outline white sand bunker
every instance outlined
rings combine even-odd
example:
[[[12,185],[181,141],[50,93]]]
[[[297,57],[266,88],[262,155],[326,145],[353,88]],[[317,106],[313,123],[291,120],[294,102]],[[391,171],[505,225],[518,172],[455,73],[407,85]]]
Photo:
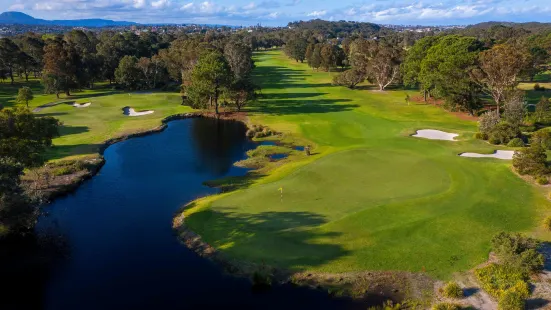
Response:
[[[493,154],[489,154],[471,153],[462,153],[458,155],[464,157],[479,158],[495,158],[505,160],[512,160],[514,155],[515,151],[500,150],[496,150]]]
[[[440,140],[457,141],[453,138],[459,136],[459,134],[449,133],[443,131],[437,130],[428,129],[425,129],[421,130],[417,130],[417,134],[411,136],[415,137],[424,138],[434,140]]]
[[[88,107],[93,103],[89,102],[86,102],[88,103],[83,103],[81,104],[77,103],[73,103],[72,106],[78,108],[83,108]]]
[[[123,114],[129,116],[141,116],[151,114],[155,112],[153,110],[139,111],[135,111],[133,108],[129,107],[124,107],[123,110]]]

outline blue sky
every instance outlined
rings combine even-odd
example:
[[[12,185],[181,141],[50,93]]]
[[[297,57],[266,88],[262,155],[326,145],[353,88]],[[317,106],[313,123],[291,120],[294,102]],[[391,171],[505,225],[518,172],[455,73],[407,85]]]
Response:
[[[327,20],[346,20],[365,21],[383,24],[408,24],[431,25],[468,24],[484,21],[530,21],[551,22],[551,0],[426,0],[422,1],[412,0],[373,0],[369,1],[355,0],[210,0],[204,1],[182,0],[0,0],[0,11],[21,11],[38,18],[54,19],[102,18],[150,23],[201,23],[239,25],[252,25],[260,23],[264,25],[285,25],[291,21],[319,18]]]

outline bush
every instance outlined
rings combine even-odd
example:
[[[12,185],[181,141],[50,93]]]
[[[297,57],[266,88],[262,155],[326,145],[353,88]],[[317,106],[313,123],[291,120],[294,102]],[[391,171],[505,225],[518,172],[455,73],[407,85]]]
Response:
[[[522,175],[526,174],[533,175],[543,175],[547,174],[548,170],[547,165],[547,156],[543,148],[540,144],[534,144],[529,147],[516,151],[513,157],[513,167]]]
[[[499,123],[490,131],[489,135],[489,139],[490,143],[495,144],[507,144],[510,140],[520,136],[520,132],[518,128],[515,127],[508,123]]]
[[[547,89],[544,87],[539,85],[541,84],[537,83],[534,86],[534,90],[537,91],[544,91]]]
[[[482,288],[489,294],[497,298],[501,297],[503,293],[518,284],[518,282],[525,282],[527,278],[524,273],[516,269],[505,265],[491,264],[482,268],[475,270],[475,274],[480,283]]]
[[[506,145],[509,147],[524,147],[525,145],[524,141],[520,138],[515,138],[511,140],[510,140],[508,144]]]
[[[543,222],[544,227],[547,231],[551,231],[551,216],[547,216],[547,218],[546,216]]]
[[[271,273],[266,270],[266,268],[259,268],[261,269],[255,271],[252,276],[252,280],[253,286],[261,288],[262,287],[270,287],[272,284],[272,277]]]
[[[441,290],[442,295],[447,298],[460,298],[464,297],[462,288],[455,282],[448,282]]]
[[[437,303],[439,304],[435,304],[432,308],[432,310],[459,310],[461,309],[459,305],[451,303]]]
[[[491,242],[493,251],[499,259],[501,263],[525,274],[538,271],[543,269],[544,259],[543,255],[537,251],[539,245],[539,241],[529,237],[524,236],[518,233],[508,233],[502,232],[493,237]]]
[[[547,150],[551,150],[551,133],[550,131],[545,129],[541,129],[533,133],[531,137],[531,144],[540,144],[543,148]]]
[[[499,114],[494,111],[488,111],[480,116],[478,124],[479,124],[479,131],[484,134],[488,135],[497,125],[500,121]]]
[[[549,181],[547,177],[545,176],[537,176],[536,179],[535,178],[537,184],[541,185],[545,185],[549,183]]]
[[[398,310],[402,309],[401,304],[397,303],[395,303],[391,300],[386,300],[381,306],[377,306],[366,308],[369,310]]]
[[[501,310],[524,310],[525,308],[525,300],[520,293],[514,290],[509,290],[505,292],[504,292],[500,298],[499,297],[498,305],[498,309]]]
[[[487,140],[488,139],[488,135],[484,133],[480,132],[477,132],[474,136],[475,139],[483,140]]]

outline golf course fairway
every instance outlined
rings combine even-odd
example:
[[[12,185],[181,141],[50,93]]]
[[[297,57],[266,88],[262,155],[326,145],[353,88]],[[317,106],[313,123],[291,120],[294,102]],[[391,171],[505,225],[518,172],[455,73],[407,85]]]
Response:
[[[543,189],[530,184],[513,173],[510,168],[511,162],[486,158],[464,158],[457,155],[463,152],[493,153],[496,147],[472,138],[476,130],[476,121],[463,119],[436,106],[404,101],[407,94],[414,97],[416,92],[403,90],[373,91],[367,84],[355,90],[330,85],[334,73],[310,70],[307,65],[290,60],[280,50],[256,53],[255,81],[262,86],[262,99],[247,108],[250,123],[265,125],[279,132],[311,141],[314,155],[300,157],[271,170],[251,185],[229,193],[208,197],[192,203],[184,212],[186,226],[201,236],[203,240],[234,259],[268,265],[294,271],[338,273],[371,270],[397,270],[426,273],[440,279],[449,278],[455,272],[465,271],[487,260],[492,236],[501,231],[525,232],[545,239],[549,237],[539,226],[550,207]],[[455,141],[430,140],[411,137],[418,129],[435,129],[459,134]]]

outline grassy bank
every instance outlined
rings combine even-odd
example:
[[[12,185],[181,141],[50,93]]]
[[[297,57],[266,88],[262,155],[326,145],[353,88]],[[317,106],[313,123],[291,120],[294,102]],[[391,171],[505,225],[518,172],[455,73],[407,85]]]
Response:
[[[99,84],[95,89],[75,92],[70,96],[61,95],[61,99],[57,99],[55,95],[46,95],[42,93],[42,88],[38,80],[32,80],[28,83],[20,81],[14,87],[7,83],[0,84],[0,103],[5,107],[12,107],[16,105],[14,100],[17,94],[17,89],[22,86],[31,86],[35,94],[35,99],[30,102],[30,108],[34,109],[51,103],[55,105],[43,108],[35,114],[52,116],[57,118],[64,124],[60,129],[60,137],[53,141],[54,147],[48,155],[48,159],[56,160],[73,156],[96,154],[99,150],[100,144],[108,139],[159,126],[162,119],[170,115],[192,111],[190,107],[180,106],[181,98],[178,93],[170,92],[143,92],[127,93],[115,90],[107,84]],[[153,114],[135,117],[124,116],[122,109],[126,106],[133,107],[136,111],[145,110],[155,110]],[[76,108],[72,106],[71,102],[84,103],[91,102],[91,106],[84,108]]]
[[[457,156],[461,152],[492,152],[496,147],[472,138],[477,124],[465,116],[449,113],[438,107],[416,103],[407,104],[405,90],[374,91],[367,85],[356,91],[330,85],[332,73],[311,71],[307,66],[287,59],[280,51],[257,53],[256,79],[262,86],[263,100],[247,109],[252,122],[269,126],[273,130],[304,138],[315,144],[315,154],[271,170],[252,185],[235,192],[199,201],[185,211],[185,224],[210,244],[235,259],[267,264],[295,271],[313,271],[334,273],[367,270],[400,270],[426,273],[439,278],[449,278],[452,273],[469,269],[487,259],[490,238],[500,230],[530,232],[545,238],[550,237],[539,228],[542,215],[548,212],[549,203],[542,194],[545,190],[528,184],[512,173],[509,162],[490,159],[470,159]],[[415,130],[424,128],[460,133],[458,142],[427,140],[409,137]],[[279,188],[284,192],[281,200]]]

